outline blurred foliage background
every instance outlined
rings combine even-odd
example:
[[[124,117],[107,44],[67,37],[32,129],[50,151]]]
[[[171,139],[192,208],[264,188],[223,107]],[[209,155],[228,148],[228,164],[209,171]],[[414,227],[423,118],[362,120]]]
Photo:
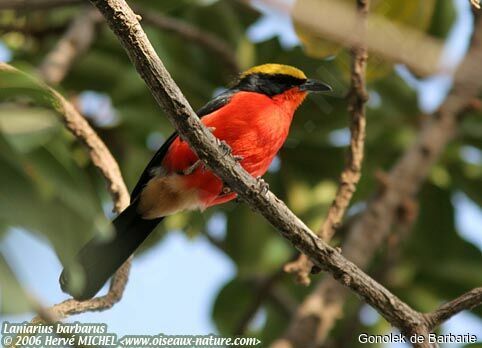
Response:
[[[295,26],[302,44],[286,44],[278,37],[255,41],[249,33],[263,15],[248,2],[228,0],[145,0],[132,2],[146,13],[159,13],[191,24],[225,41],[241,69],[268,62],[289,64],[301,68],[310,77],[322,79],[334,87],[334,96],[312,97],[297,112],[289,138],[266,177],[271,189],[304,221],[315,230],[319,227],[335,192],[339,173],[344,163],[345,147],[349,138],[345,96],[348,90],[349,54],[335,43],[312,38],[300,25]],[[102,178],[92,165],[83,147],[64,129],[44,89],[29,77],[3,73],[0,78],[0,239],[12,227],[21,227],[48,240],[63,262],[68,262],[83,243],[106,229],[112,205]],[[461,237],[455,223],[455,195],[464,195],[480,207],[482,203],[482,121],[480,112],[474,112],[465,118],[456,137],[432,171],[419,197],[419,215],[414,226],[394,252],[386,245],[380,251],[371,270],[391,290],[419,310],[431,310],[438,304],[482,283],[482,260],[480,248]],[[79,57],[57,90],[74,103],[94,127],[118,160],[128,187],[132,189],[145,164],[173,130],[134,69],[117,40],[105,25],[99,25],[95,38],[87,52]],[[229,335],[237,332],[247,309],[257,296],[257,285],[264,279],[275,277],[274,287],[293,303],[300,302],[311,289],[296,285],[289,276],[277,274],[284,263],[294,255],[294,249],[280,237],[267,222],[241,203],[230,203],[201,213],[197,212],[170,217],[145,244],[141,252],[162,241],[166,231],[177,229],[190,236],[205,235],[235,263],[238,272],[215,295],[211,317],[220,333]],[[414,140],[423,117],[428,117],[419,107],[417,90],[409,71],[393,62],[371,58],[368,71],[370,99],[367,111],[368,128],[363,175],[348,215],[348,220],[364,209],[364,203],[376,190],[375,171],[389,169]],[[195,109],[200,107],[237,75],[235,71],[202,45],[186,41],[178,35],[162,31],[148,23],[142,23],[150,39],[171,74]],[[42,11],[0,11],[0,41],[11,53],[10,63],[31,76],[36,76],[38,67],[80,10],[82,6],[65,6]],[[373,1],[373,10],[393,20],[446,40],[455,23],[456,13],[452,0]],[[246,332],[260,337],[265,344],[280,335],[289,321],[290,310],[268,299],[260,306],[266,318],[262,325],[248,326]],[[332,340],[361,332],[380,332],[390,329],[381,318],[368,324],[360,322],[357,315],[360,305],[353,297],[346,307],[345,319],[341,320],[332,336]],[[2,260],[2,315],[26,310],[14,286],[8,266]],[[226,233],[216,233],[225,222]],[[336,236],[335,244],[343,238],[343,231]],[[480,318],[482,309],[474,311]]]

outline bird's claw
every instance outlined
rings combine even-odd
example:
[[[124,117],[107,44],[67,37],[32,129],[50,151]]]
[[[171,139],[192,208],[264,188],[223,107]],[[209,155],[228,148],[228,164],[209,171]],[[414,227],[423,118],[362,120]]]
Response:
[[[242,161],[244,158],[243,156],[237,155],[233,155],[232,151],[231,147],[228,145],[226,141],[216,138],[218,146],[220,147],[223,153],[223,156],[227,156],[232,155],[235,161],[238,162]]]
[[[223,140],[221,140],[217,139],[218,144],[222,151],[224,156],[228,156],[228,155],[232,154],[232,150],[230,146]]]
[[[261,190],[260,191],[261,195],[267,196],[266,195],[268,194],[269,190],[269,184],[261,177],[257,177],[256,179]]]
[[[186,169],[182,171],[182,174],[185,175],[189,175],[191,174],[197,169],[201,166],[202,162],[201,160],[197,160],[196,162]]]

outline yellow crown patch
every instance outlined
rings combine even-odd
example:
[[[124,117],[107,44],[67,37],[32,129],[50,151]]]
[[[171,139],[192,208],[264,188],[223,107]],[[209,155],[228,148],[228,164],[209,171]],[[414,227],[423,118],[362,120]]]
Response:
[[[300,70],[294,67],[286,65],[268,63],[270,64],[265,64],[252,67],[241,74],[240,77],[243,78],[249,75],[256,74],[261,74],[274,75],[278,74],[291,76],[295,78],[302,79],[307,79],[306,75]]]

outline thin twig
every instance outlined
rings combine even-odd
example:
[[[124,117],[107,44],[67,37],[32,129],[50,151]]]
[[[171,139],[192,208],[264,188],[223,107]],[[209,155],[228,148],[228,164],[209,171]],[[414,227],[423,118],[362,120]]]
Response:
[[[38,73],[47,84],[56,85],[61,82],[70,70],[74,62],[77,58],[88,50],[95,37],[95,31],[97,24],[101,22],[102,18],[96,9],[89,7],[80,13],[72,22],[63,36],[45,58],[38,69]]]
[[[58,321],[73,315],[88,312],[103,311],[112,308],[122,297],[128,278],[130,267],[131,257],[115,274],[107,294],[102,296],[96,297],[86,301],[79,301],[72,299],[66,300],[49,308],[48,311],[54,314]],[[37,322],[41,321],[41,316],[33,318],[32,322]]]
[[[227,43],[214,34],[205,31],[187,22],[182,21],[173,17],[170,17],[157,12],[147,11],[138,7],[133,8],[142,18],[147,24],[162,30],[173,33],[190,42],[200,45],[213,52],[227,67],[232,74],[237,74],[239,71],[239,67],[234,53],[234,48],[230,47]]]
[[[79,141],[85,145],[88,150],[93,163],[100,171],[106,180],[108,189],[114,201],[114,211],[119,213],[129,205],[130,198],[117,163],[104,143],[90,126],[84,117],[78,113],[76,109],[55,90],[49,89],[54,97],[60,102],[56,107],[66,127],[77,137]]]
[[[462,311],[466,310],[470,310],[478,306],[482,306],[482,287],[478,287],[443,305],[436,310],[432,312],[425,315],[428,326],[431,330],[437,327],[444,322]]]
[[[28,300],[34,310],[38,315],[32,320],[30,324],[36,324],[45,323],[53,326],[57,325],[60,321],[60,319],[55,312],[51,308],[47,308],[42,305],[38,300],[31,295],[27,294]],[[69,346],[76,347],[82,347],[77,344],[74,335],[70,333],[64,332],[59,332],[55,328],[56,335],[64,338],[71,339],[74,343]],[[16,346],[11,344],[10,348],[14,348]]]
[[[29,301],[33,309],[37,314],[36,318],[32,320],[32,324],[38,323],[42,323],[55,324],[55,323],[60,321],[60,320],[51,309],[47,308],[40,304],[37,300],[30,296]]]
[[[365,105],[368,99],[368,95],[365,83],[365,75],[368,56],[368,50],[364,44],[355,46],[351,50],[352,59],[351,68],[351,85],[349,96],[348,110],[350,115],[350,126],[351,138],[345,166],[340,176],[338,188],[334,199],[329,209],[321,229],[317,232],[323,239],[327,243],[331,240],[337,229],[341,224],[345,212],[349,205],[361,176],[361,171],[364,152],[365,132],[366,124]],[[310,284],[310,279],[309,275],[313,265],[305,255],[301,254],[298,259],[290,263],[285,266],[285,272],[294,273],[298,282],[306,286]],[[368,13],[369,5],[369,0],[357,0],[358,11],[360,15],[357,28],[361,32],[365,32],[366,23],[366,17]]]

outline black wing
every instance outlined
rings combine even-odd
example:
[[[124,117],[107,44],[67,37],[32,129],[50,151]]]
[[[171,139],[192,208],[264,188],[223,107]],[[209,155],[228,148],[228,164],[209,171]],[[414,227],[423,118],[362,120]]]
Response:
[[[141,192],[143,188],[153,176],[154,169],[160,166],[171,144],[178,136],[177,132],[173,132],[158,150],[145,168],[131,194],[131,203],[135,200]],[[201,118],[217,110],[227,104],[236,91],[231,89],[230,88],[213,99],[197,111],[198,118]]]
[[[237,92],[237,90],[233,89],[228,89],[222,93],[217,96],[202,107],[197,111],[197,115],[201,118],[204,116],[209,114],[217,110],[228,103],[230,100],[233,94]]]

